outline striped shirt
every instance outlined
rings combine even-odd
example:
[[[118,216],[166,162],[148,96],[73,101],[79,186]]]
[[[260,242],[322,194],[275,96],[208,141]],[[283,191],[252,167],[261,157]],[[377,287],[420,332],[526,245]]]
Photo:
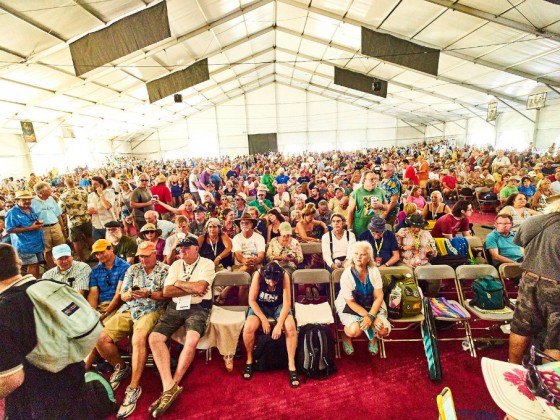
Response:
[[[78,291],[83,290],[89,290],[89,281],[91,270],[90,266],[84,262],[74,261],[68,270],[61,272],[59,268],[55,267],[47,271],[43,274],[42,279],[50,279],[68,284]],[[74,278],[73,282],[68,280]]]

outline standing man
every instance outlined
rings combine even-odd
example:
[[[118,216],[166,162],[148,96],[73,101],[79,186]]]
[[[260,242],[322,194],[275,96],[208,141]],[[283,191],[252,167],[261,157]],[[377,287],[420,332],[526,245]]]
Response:
[[[402,166],[405,170],[403,176],[403,183],[405,183],[409,185],[417,185],[420,183],[419,182],[416,170],[413,165],[412,158],[408,158],[410,159],[403,159],[402,164]]]
[[[0,399],[5,399],[4,419],[88,419],[87,406],[85,395],[84,366],[83,362],[71,364],[58,373],[49,372],[35,367],[26,360],[26,356],[39,344],[34,315],[34,306],[26,292],[27,288],[35,282],[31,275],[21,276],[21,262],[12,245],[0,244],[0,349]]]
[[[382,173],[383,171],[383,180],[380,186],[385,192],[388,203],[387,209],[382,213],[381,217],[390,225],[394,225],[397,219],[398,211],[398,204],[400,201],[402,190],[402,186],[396,175],[396,169],[395,164],[387,163],[383,165]]]
[[[66,214],[67,218],[70,238],[75,254],[80,261],[85,261],[84,248],[84,244],[90,249],[93,243],[92,234],[92,229],[91,216],[88,211],[88,195],[83,189],[76,187],[73,177],[65,177],[65,183],[67,189],[60,197],[59,203],[62,212]]]
[[[188,181],[189,187],[189,191],[195,203],[199,204],[201,203],[201,199],[198,192],[199,179],[198,172],[199,172],[197,168],[193,168],[193,169],[189,176]]]
[[[62,244],[54,247],[52,251],[53,256],[56,266],[43,274],[42,279],[50,279],[68,284],[71,287],[83,295],[89,290],[89,284],[91,269],[89,265],[83,262],[73,260],[70,247],[66,244]]]
[[[152,353],[161,378],[163,391],[160,397],[150,406],[149,410],[153,416],[157,417],[166,412],[184,389],[179,384],[194,358],[198,342],[204,334],[212,300],[211,286],[215,276],[214,263],[210,260],[199,256],[198,249],[198,241],[188,237],[179,243],[180,253],[180,259],[174,262],[170,269],[164,284],[163,296],[172,300],[149,336],[149,342]],[[170,354],[166,342],[171,335],[182,326],[186,331],[184,346],[179,358],[177,367],[173,377],[171,373]]]
[[[419,168],[417,173],[419,182],[419,185],[422,189],[422,195],[427,196],[427,185],[429,178],[429,166],[423,155],[419,155],[417,159],[418,160]]]
[[[348,209],[348,215],[347,224],[357,237],[366,230],[371,219],[376,216],[380,216],[382,212],[387,210],[388,206],[384,191],[377,187],[379,180],[379,176],[369,169],[362,174],[361,187],[351,193]]]
[[[39,263],[44,262],[43,251],[45,247],[44,233],[42,229],[43,223],[38,219],[38,215],[31,209],[31,204],[33,196],[26,190],[16,192],[16,206],[11,209],[6,215],[6,231],[10,234],[11,242],[22,261],[23,265],[27,267],[27,273],[32,275],[35,278],[39,278]]]
[[[134,219],[137,226],[138,231],[147,223],[145,219],[145,212],[154,210],[154,200],[148,187],[150,179],[146,173],[142,173],[139,177],[139,186],[133,190],[130,200],[131,206],[133,210]]]
[[[142,390],[139,384],[147,358],[148,350],[148,336],[156,324],[159,318],[166,299],[163,295],[163,285],[168,273],[168,266],[156,260],[156,246],[150,242],[142,242],[138,248],[137,255],[140,259],[140,263],[131,266],[126,272],[120,294],[121,299],[124,303],[119,310],[105,325],[97,344],[97,352],[114,367],[114,371],[110,378],[110,383],[113,390],[117,389],[123,379],[132,375],[131,381],[126,390],[124,400],[117,414],[117,418],[124,418],[129,416],[135,409]],[[131,337],[132,347],[132,366],[127,365],[121,357],[116,343],[127,337]]]
[[[509,342],[509,362],[520,364],[524,355],[532,340],[544,332],[543,346],[546,354],[557,360],[560,359],[560,238],[558,232],[560,228],[560,197],[555,196],[545,210],[546,214],[531,217],[522,223],[514,239],[514,243],[525,249],[525,257],[521,266],[525,270],[520,283],[517,303],[513,317]]]
[[[208,189],[209,191],[208,185],[212,183],[212,175],[216,170],[214,166],[209,164],[205,170],[200,174],[198,181],[198,193],[200,197],[202,203],[206,202],[205,197],[208,193],[209,195]]]
[[[42,227],[44,233],[45,243],[44,253],[47,267],[51,268],[55,266],[52,256],[52,247],[65,243],[65,236],[63,232],[66,228],[63,229],[62,212],[59,206],[52,196],[52,191],[50,185],[45,182],[38,182],[34,187],[36,194],[31,203],[31,207],[37,214],[40,221],[44,223]]]

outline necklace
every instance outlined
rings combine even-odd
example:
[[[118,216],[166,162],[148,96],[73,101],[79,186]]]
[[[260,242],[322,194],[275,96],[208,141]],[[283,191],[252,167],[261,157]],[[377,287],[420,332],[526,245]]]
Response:
[[[420,233],[419,233],[413,237],[414,243],[414,245],[417,251],[419,251],[420,245]]]
[[[432,207],[431,212],[432,216],[432,220],[436,220],[437,212],[437,211],[439,208],[439,202],[437,206],[434,205],[434,203],[432,203]]]
[[[215,243],[214,243],[210,237],[208,237],[209,242],[213,253],[216,258],[217,254],[217,250],[218,238],[217,239]]]

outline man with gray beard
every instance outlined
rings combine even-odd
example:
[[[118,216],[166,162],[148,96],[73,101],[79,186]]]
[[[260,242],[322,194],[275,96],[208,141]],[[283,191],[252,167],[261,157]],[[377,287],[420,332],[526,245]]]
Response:
[[[123,235],[122,226],[121,222],[116,221],[112,221],[105,224],[106,232],[106,239],[112,244],[115,255],[130,264],[134,264],[138,245],[134,239],[128,236]]]

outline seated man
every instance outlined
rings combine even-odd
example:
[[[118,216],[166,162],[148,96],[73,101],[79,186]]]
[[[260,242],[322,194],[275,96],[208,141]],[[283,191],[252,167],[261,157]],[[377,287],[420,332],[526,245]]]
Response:
[[[135,409],[142,390],[139,384],[147,358],[148,344],[148,336],[156,324],[159,318],[166,299],[163,295],[163,285],[168,273],[168,266],[156,260],[156,248],[154,244],[146,241],[139,245],[137,255],[140,259],[140,263],[130,266],[125,275],[120,294],[121,300],[125,302],[116,314],[106,322],[96,347],[99,354],[115,368],[110,378],[111,387],[115,390],[119,386],[121,381],[132,374],[130,384],[127,388],[123,402],[116,417],[121,418],[129,416]],[[132,351],[132,368],[122,360],[116,343],[131,335]]]
[[[388,267],[399,264],[400,256],[397,239],[395,234],[393,231],[387,230],[385,220],[381,218],[373,218],[368,226],[368,230],[359,235],[357,239],[359,241],[366,241],[372,245],[374,261],[377,267],[384,266]]]
[[[487,235],[485,245],[491,256],[493,265],[497,267],[503,263],[523,262],[523,252],[522,248],[514,243],[513,240],[516,234],[511,232],[513,227],[513,218],[508,214],[502,214],[504,213],[496,215],[495,225],[495,229]]]
[[[91,270],[90,266],[84,262],[74,261],[72,255],[70,247],[66,244],[56,246],[51,250],[56,267],[54,267],[43,274],[42,279],[50,279],[65,283],[76,290],[83,295],[87,291],[89,290],[89,285]]]
[[[159,219],[159,215],[155,210],[150,210],[145,212],[144,217],[146,223],[150,223],[156,226],[156,228],[162,230],[161,238],[165,240],[170,235],[173,233],[175,227],[174,223],[166,220]]]
[[[206,216],[207,210],[204,205],[200,205],[194,209],[194,217],[195,215],[194,221],[191,222],[189,228],[189,232],[198,238],[198,236],[202,235],[203,233],[206,221]]]
[[[156,418],[168,410],[184,388],[178,385],[194,359],[197,344],[205,332],[212,301],[211,285],[215,276],[214,263],[210,260],[199,256],[197,240],[188,237],[179,243],[180,253],[180,259],[173,263],[164,284],[163,297],[173,298],[167,307],[166,311],[161,317],[149,337],[150,347],[161,378],[163,390],[161,395],[149,408],[150,413]],[[186,330],[186,334],[184,346],[179,357],[178,364],[174,375],[171,374],[170,355],[166,340],[183,325]]]
[[[113,245],[113,251],[116,256],[130,264],[134,264],[136,252],[138,246],[136,242],[133,238],[124,235],[122,230],[123,226],[121,222],[117,221],[110,221],[104,225],[106,229],[106,239]]]
[[[499,193],[499,197],[501,202],[504,203],[511,194],[517,193],[521,178],[517,176],[511,176],[508,181],[506,185],[501,189]]]
[[[329,209],[328,207],[328,203],[327,201],[323,199],[323,200],[319,201],[318,206],[317,217],[316,215],[315,220],[317,220],[321,221],[326,224],[330,224],[330,220],[332,213]]]
[[[175,219],[175,232],[166,239],[165,247],[163,252],[165,264],[171,265],[177,258],[176,253],[176,249],[180,241],[187,237],[191,237],[195,239],[199,238],[189,232],[189,227],[190,223],[188,218],[182,215],[178,215]]]
[[[445,169],[441,172],[443,176],[441,180],[442,189],[442,193],[445,198],[456,196],[458,196],[457,184],[457,180],[452,170]]]

